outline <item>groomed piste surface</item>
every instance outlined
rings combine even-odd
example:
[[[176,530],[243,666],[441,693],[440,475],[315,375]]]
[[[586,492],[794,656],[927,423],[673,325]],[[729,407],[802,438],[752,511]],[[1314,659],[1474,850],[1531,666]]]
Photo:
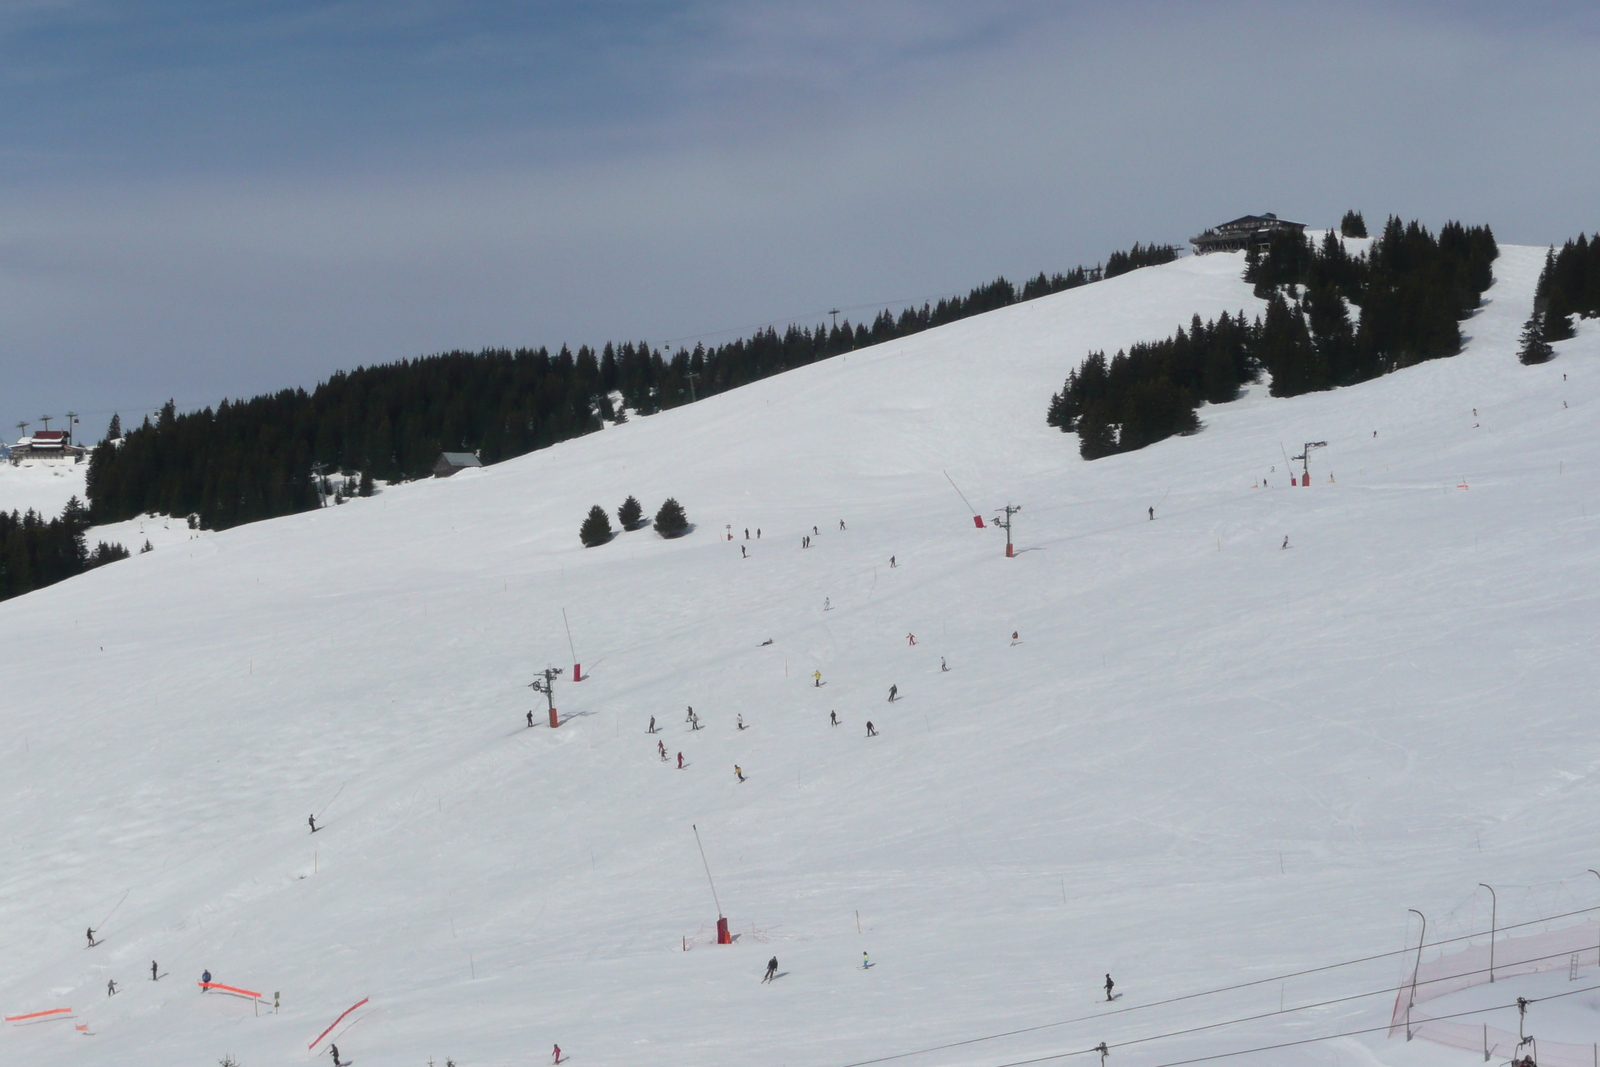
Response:
[[[1431,939],[1488,927],[1484,882],[1498,887],[1499,924],[1600,904],[1593,824],[1600,797],[1595,575],[1600,573],[1600,329],[1591,321],[1539,368],[1514,358],[1544,249],[1504,247],[1465,353],[1342,390],[1278,401],[1260,383],[1237,403],[1202,409],[1203,433],[1088,464],[1043,418],[1050,395],[1087,351],[1164,337],[1193,315],[1259,309],[1232,254],[1183,259],[848,355],[454,479],[395,487],[367,501],[182,541],[0,605],[1,1006],[8,1017],[70,1005],[75,1019],[5,1026],[0,1058],[33,1065],[287,1064],[328,1056],[316,1035],[364,997],[330,1036],[359,1067],[540,1064],[557,1042],[574,1063],[837,1067],[1382,953],[1372,963],[906,1057],[902,1065],[1000,1065],[1109,1043],[1112,1067],[1148,1067],[1387,1024],[1424,911]],[[1463,1064],[1481,1057],[1375,1032],[1242,1057],[1240,1064]],[[694,530],[670,542],[645,529],[584,550],[576,531],[591,503],[613,510],[631,492],[652,512],[669,494],[684,503]],[[1600,1039],[1594,994],[1561,1001],[1561,1041]],[[1018,503],[1013,560],[995,528],[978,529],[945,473],[985,517]],[[692,827],[698,828],[734,945],[708,943],[717,915]],[[558,665],[556,730],[527,682]],[[1285,459],[1310,440],[1312,485],[1290,488]],[[202,971],[269,1002],[196,987]],[[1254,1020],[1136,1044],[1121,1043],[1250,1016]],[[574,685],[563,608],[586,679]],[[1384,988],[1322,1009],[1267,1013]],[[1514,1009],[1483,1017],[1515,1032]],[[1104,973],[1124,996],[1104,1006]]]

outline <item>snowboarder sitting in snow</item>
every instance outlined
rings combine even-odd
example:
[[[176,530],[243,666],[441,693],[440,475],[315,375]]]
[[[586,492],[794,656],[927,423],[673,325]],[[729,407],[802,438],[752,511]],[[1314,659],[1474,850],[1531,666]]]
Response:
[[[769,961],[765,975],[762,981],[769,982],[775,978],[778,966],[778,959],[774,956]]]

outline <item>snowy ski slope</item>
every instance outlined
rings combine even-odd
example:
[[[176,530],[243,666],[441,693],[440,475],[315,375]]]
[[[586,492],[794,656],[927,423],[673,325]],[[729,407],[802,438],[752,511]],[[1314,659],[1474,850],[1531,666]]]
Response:
[[[1541,368],[1515,362],[1543,249],[1505,247],[1466,352],[1345,390],[1274,401],[1259,384],[1237,403],[1203,410],[1204,433],[1089,464],[1042,419],[1049,396],[1085,352],[1165,336],[1192,314],[1258,308],[1232,255],[1182,259],[832,360],[451,480],[410,484],[340,507],[182,541],[1,605],[0,1004],[7,1016],[72,1006],[76,1019],[5,1026],[0,1060],[33,1065],[287,1064],[328,1056],[312,1038],[364,997],[333,1038],[359,1067],[541,1064],[557,1042],[576,1064],[835,1066],[1096,1014],[1108,970],[1126,1007],[1415,945],[1414,906],[1428,915],[1430,939],[1486,928],[1489,882],[1502,924],[1600,903],[1593,835],[1600,753],[1594,710],[1600,515],[1600,330],[1590,321]],[[1412,957],[1395,954],[1362,965],[906,1057],[902,1066],[1007,1064],[1111,1042],[1110,1067],[1146,1067],[1385,1024]],[[1245,1064],[1470,1064],[1476,1055],[1371,1033],[1227,1061]],[[631,492],[651,510],[673,494],[696,527],[677,542],[638,530],[586,551],[576,533],[591,503],[613,509]],[[562,608],[587,679],[557,682],[561,728],[524,728],[535,670],[571,664]],[[1529,1009],[1567,1042],[1600,1039],[1593,993]],[[1000,531],[977,528],[943,472],[985,513],[1021,503],[1010,561]],[[691,827],[697,825],[736,944],[707,944],[716,912]],[[1594,965],[1521,980],[1532,991],[1600,984]],[[1317,440],[1311,487],[1289,488],[1284,457]],[[282,1006],[196,990],[201,970]],[[1250,1016],[1255,1020],[1116,1048],[1119,1043]],[[1322,1009],[1263,1013],[1388,988]],[[1483,1020],[1515,1032],[1514,1009]],[[1515,999],[1509,980],[1480,1006]],[[758,982],[772,954],[783,977]]]

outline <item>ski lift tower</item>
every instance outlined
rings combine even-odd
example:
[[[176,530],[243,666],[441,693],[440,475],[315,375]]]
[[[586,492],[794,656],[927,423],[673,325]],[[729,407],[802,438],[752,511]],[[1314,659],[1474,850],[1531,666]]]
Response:
[[[998,515],[992,520],[993,524],[1002,528],[1006,531],[1006,558],[1014,558],[1014,549],[1011,536],[1012,516],[1023,509],[1020,505],[1015,506],[1007,504],[1002,510],[1005,516],[1003,521]]]
[[[547,696],[549,723],[552,728],[557,728],[559,724],[558,713],[553,701],[553,684],[556,677],[563,673],[563,669],[548,667],[542,672],[540,677],[529,683],[529,687]]]
[[[1299,460],[1303,464],[1301,484],[1305,486],[1309,486],[1308,458],[1310,451],[1315,448],[1326,447],[1327,442],[1323,441],[1305,442],[1302,453],[1290,458],[1294,460]]]

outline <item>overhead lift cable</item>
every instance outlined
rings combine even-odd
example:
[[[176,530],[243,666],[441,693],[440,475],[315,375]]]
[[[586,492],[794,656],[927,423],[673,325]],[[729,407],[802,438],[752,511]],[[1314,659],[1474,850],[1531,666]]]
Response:
[[[1302,1039],[1157,1064],[1151,1067],[1188,1067],[1188,1065],[1348,1037],[1388,1031],[1392,1026],[1385,1025]],[[992,1067],[1023,1067],[1100,1051],[1100,1046],[1086,1050],[1077,1050],[996,1064]],[[1518,1001],[1434,1017],[1436,1021],[1455,1019],[1519,1007]],[[1526,1003],[1531,1004],[1600,990],[1599,985],[1541,998],[1524,998]],[[1107,1050],[1172,1036],[1190,1031],[1180,1031],[1172,1034],[1142,1038],[1126,1042],[1107,1044]]]
[[[957,1041],[849,1063],[842,1067],[862,1067],[1043,1030],[1097,1020],[1219,994],[1408,954],[1424,949],[1441,946],[1523,927],[1589,913],[1600,909],[1598,905],[1499,927],[1492,931],[1480,931],[1425,943],[1419,947],[1408,947],[1349,960],[1182,995],[1157,1001]],[[1368,996],[1381,992],[1394,992],[1403,987],[1392,987],[1386,990],[1357,995]]]

